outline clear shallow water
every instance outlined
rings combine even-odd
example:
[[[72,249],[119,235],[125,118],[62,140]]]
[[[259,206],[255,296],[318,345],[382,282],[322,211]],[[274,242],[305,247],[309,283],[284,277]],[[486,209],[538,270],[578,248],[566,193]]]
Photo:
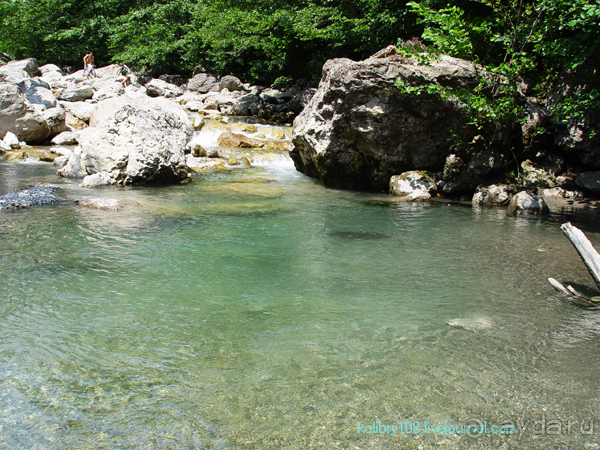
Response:
[[[477,211],[464,206],[443,204],[381,204],[382,196],[325,189],[287,164],[197,176],[195,183],[176,187],[82,189],[73,182],[63,184],[62,198],[73,201],[91,197],[119,198],[132,204],[118,212],[87,209],[74,204],[0,213],[0,448],[15,449],[143,449],[472,448],[596,448],[600,438],[599,406],[600,356],[600,312],[582,310],[554,296],[546,276],[592,289],[591,279],[558,225],[568,219],[583,229],[598,248],[600,244],[596,215],[555,216],[543,221],[506,217],[502,210]],[[364,424],[409,422],[425,426],[487,423],[489,427],[480,437],[431,431],[418,434],[368,434]],[[15,191],[38,179],[62,183],[46,164],[0,164],[0,193]],[[447,325],[452,319],[479,319],[490,327],[474,331]],[[518,425],[515,435],[491,433],[491,426],[508,422]]]

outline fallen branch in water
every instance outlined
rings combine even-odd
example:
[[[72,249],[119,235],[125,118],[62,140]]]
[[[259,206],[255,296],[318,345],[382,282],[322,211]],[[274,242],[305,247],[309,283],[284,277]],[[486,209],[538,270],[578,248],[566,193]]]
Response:
[[[584,263],[597,286],[600,290],[600,255],[593,246],[582,231],[575,227],[570,223],[566,223],[561,226],[561,229],[575,248]],[[600,297],[588,297],[580,293],[570,285],[566,287],[553,278],[548,278],[549,282],[557,292],[559,292],[566,296],[570,297],[573,302],[585,307],[596,306],[600,306]]]

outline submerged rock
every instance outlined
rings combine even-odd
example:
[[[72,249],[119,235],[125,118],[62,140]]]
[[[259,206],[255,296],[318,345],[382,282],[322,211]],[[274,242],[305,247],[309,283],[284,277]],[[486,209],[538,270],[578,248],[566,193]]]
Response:
[[[0,210],[13,209],[24,209],[39,206],[51,205],[59,203],[61,201],[54,194],[59,188],[55,186],[47,186],[39,185],[27,188],[15,193],[11,193],[0,196]]]
[[[457,328],[462,328],[468,331],[473,331],[473,332],[491,328],[493,325],[492,319],[485,317],[480,317],[476,318],[461,318],[453,319],[445,323],[448,325]]]
[[[124,202],[116,199],[96,198],[92,198],[90,199],[83,200],[76,202],[79,206],[88,208],[104,210],[109,211],[117,211],[127,206],[141,206],[140,204],[132,202]]]

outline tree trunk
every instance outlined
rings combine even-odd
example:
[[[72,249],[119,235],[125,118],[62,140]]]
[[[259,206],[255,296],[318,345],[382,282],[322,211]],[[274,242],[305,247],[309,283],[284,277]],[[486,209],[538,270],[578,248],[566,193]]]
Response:
[[[600,256],[591,243],[582,231],[575,227],[570,223],[566,223],[561,226],[561,229],[571,242],[588,269],[589,272],[597,286],[600,290]]]

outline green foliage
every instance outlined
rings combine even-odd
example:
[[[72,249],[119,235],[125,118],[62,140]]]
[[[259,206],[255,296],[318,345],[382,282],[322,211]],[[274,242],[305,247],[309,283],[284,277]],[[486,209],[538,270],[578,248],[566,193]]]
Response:
[[[442,3],[438,0],[424,0],[420,3],[410,2],[411,11],[419,16],[419,22],[425,26],[423,37],[438,51],[481,63],[490,71],[504,75],[509,81],[510,89],[516,90],[516,84],[525,78],[539,97],[547,97],[558,79],[570,79],[577,85],[582,85],[580,80],[584,78],[583,88],[566,92],[557,103],[553,113],[563,121],[567,122],[579,120],[591,111],[598,109],[598,92],[600,85],[596,69],[600,64],[600,3],[596,0],[482,0],[467,3],[455,0],[452,4]],[[513,106],[503,105],[506,111],[514,110]]]
[[[514,87],[507,83],[503,83],[497,79],[481,79],[479,85],[474,89],[461,88],[457,89],[447,86],[441,86],[434,83],[429,83],[421,85],[412,85],[400,78],[395,81],[401,93],[415,95],[438,95],[445,99],[454,99],[459,101],[467,107],[471,114],[471,119],[468,125],[474,126],[478,129],[483,129],[483,127],[494,122],[508,124],[514,123],[522,114],[522,106],[518,103]]]
[[[160,72],[189,74],[198,66],[221,75],[232,74],[248,81],[271,82],[279,76],[297,78],[319,78],[323,63],[328,59],[341,56],[362,59],[394,41],[400,36],[408,37],[421,32],[404,0],[291,0],[287,1],[277,0],[109,0],[84,2],[77,0],[0,0],[0,50],[17,57],[37,57],[42,63],[49,62],[79,66],[83,55],[90,51],[95,53],[97,63],[104,64],[122,60],[135,69],[153,69]]]
[[[422,35],[423,39],[429,40],[439,52],[467,59],[471,59],[473,55],[473,49],[469,34],[469,24],[463,19],[464,11],[456,6],[449,7],[438,10],[428,7],[423,3],[417,3],[413,1],[407,4],[412,8],[412,12],[419,16],[419,22],[426,25]]]
[[[111,56],[111,62],[121,61],[139,68],[157,68],[162,71],[169,72],[176,72],[180,70],[191,70],[194,66],[180,57],[185,51],[185,36],[191,29],[190,25],[192,14],[190,1],[174,0],[163,3],[152,3],[143,7],[129,10],[126,14],[121,15],[111,20],[111,31],[107,41]]]
[[[280,76],[272,83],[272,87],[287,89],[291,87],[293,85],[294,81],[291,77],[287,76]]]

